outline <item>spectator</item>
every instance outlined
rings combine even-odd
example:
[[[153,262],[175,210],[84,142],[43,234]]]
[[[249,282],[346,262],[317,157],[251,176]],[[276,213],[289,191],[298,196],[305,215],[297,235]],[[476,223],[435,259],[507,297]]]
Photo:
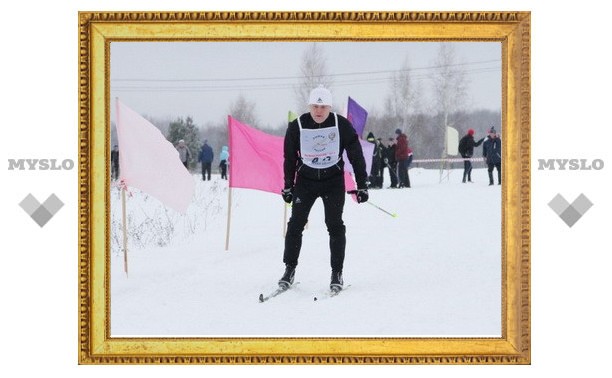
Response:
[[[223,146],[221,151],[220,154],[220,162],[219,166],[221,174],[221,178],[227,180],[227,172],[229,157],[229,153],[228,148],[227,146]]]
[[[494,168],[498,169],[497,170],[497,175],[498,185],[501,185],[501,163],[502,161],[501,156],[502,144],[501,140],[497,134],[495,128],[491,127],[489,131],[489,134],[483,145],[483,155],[485,158],[488,167],[489,185],[494,185],[493,172]]]
[[[113,180],[117,180],[119,176],[119,152],[118,145],[114,145],[112,150],[111,151],[111,177]]]
[[[188,165],[190,160],[191,154],[190,150],[183,139],[179,140],[178,145],[176,148],[179,153],[179,157],[185,168],[189,169]]]
[[[200,153],[198,157],[198,161],[201,162],[202,176],[202,180],[211,180],[211,170],[212,162],[214,159],[214,154],[212,148],[208,144],[207,140],[205,140],[201,148]]]
[[[384,165],[388,168],[390,177],[391,184],[390,184],[389,188],[397,188],[398,186],[397,161],[395,155],[396,150],[395,139],[393,138],[389,138],[388,145],[385,150],[383,159]]]
[[[395,155],[398,166],[398,170],[399,188],[411,188],[408,170],[410,164],[412,160],[412,150],[408,146],[408,139],[406,135],[398,128],[395,132],[397,136],[396,139],[397,141]]]
[[[484,141],[484,137],[477,142],[475,142],[474,136],[475,130],[470,128],[465,136],[463,136],[459,142],[458,149],[459,152],[464,159],[464,169],[462,182],[466,184],[466,178],[468,182],[474,182],[471,180],[472,164],[471,159],[474,151],[474,147],[478,147]]]

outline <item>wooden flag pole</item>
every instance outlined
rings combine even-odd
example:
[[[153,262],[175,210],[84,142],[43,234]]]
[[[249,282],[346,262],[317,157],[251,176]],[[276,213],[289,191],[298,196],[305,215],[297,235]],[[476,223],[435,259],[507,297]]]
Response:
[[[227,222],[226,235],[226,239],[225,250],[228,251],[229,245],[230,232],[231,214],[231,208],[232,200],[231,202],[232,194],[232,189],[230,186],[228,189],[228,211]]]
[[[128,260],[127,253],[128,255],[127,244],[127,226],[126,203],[126,187],[122,181],[121,190],[122,217],[123,239],[124,263],[124,271],[128,277]],[[120,110],[118,97],[115,97],[116,111],[117,115],[115,116],[119,119]],[[120,153],[120,160],[122,156]]]
[[[126,205],[126,201],[125,188],[122,188],[121,191],[122,213],[123,233],[123,239],[124,261],[124,271],[128,277],[128,260],[127,253],[128,255],[127,244],[127,226]]]

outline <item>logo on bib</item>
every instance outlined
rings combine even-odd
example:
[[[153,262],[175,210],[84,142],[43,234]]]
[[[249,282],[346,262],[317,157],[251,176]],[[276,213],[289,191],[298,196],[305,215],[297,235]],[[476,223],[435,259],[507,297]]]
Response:
[[[318,135],[313,138],[313,149],[318,152],[321,152],[325,150],[327,146],[328,142],[326,138],[322,135]]]

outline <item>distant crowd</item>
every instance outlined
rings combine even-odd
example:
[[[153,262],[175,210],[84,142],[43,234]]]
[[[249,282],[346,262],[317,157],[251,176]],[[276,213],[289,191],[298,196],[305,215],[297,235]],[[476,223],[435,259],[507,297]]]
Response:
[[[411,188],[409,172],[413,159],[413,151],[408,145],[408,138],[401,130],[397,128],[395,138],[391,137],[385,141],[381,138],[376,138],[372,132],[368,134],[366,140],[374,145],[369,176],[369,189],[382,189],[384,184],[384,172],[387,168],[391,183],[387,188]],[[501,140],[495,128],[491,127],[488,131],[488,135],[476,141],[474,137],[475,130],[470,128],[460,140],[457,149],[464,161],[463,183],[472,183],[472,172],[475,147],[483,146],[482,155],[487,166],[490,186],[495,184],[493,172],[497,171],[497,184],[501,186]]]
[[[391,182],[389,188],[410,188],[409,169],[413,159],[413,151],[408,145],[408,137],[403,133],[401,129],[395,129],[396,138],[388,138],[385,144],[381,138],[376,138],[372,132],[368,134],[366,140],[374,145],[372,157],[371,169],[369,175],[369,189],[379,189],[383,188],[384,180],[384,170],[388,169]]]
[[[372,132],[368,134],[366,140],[374,145],[368,181],[368,189],[382,189],[384,185],[384,173],[386,168],[390,178],[389,189],[411,187],[409,172],[413,159],[413,150],[409,147],[407,135],[403,133],[401,129],[396,129],[394,137],[389,137],[386,141],[381,138],[376,138]],[[493,172],[497,173],[497,184],[501,186],[501,140],[495,128],[491,127],[488,131],[488,135],[476,141],[474,137],[475,130],[470,128],[464,136],[459,140],[458,151],[464,160],[463,183],[471,183],[474,153],[475,148],[482,145],[482,155],[487,166],[490,186],[495,184]],[[206,139],[198,152],[197,160],[201,165],[202,181],[211,180],[212,166],[215,155],[211,146]],[[228,180],[229,152],[228,146],[222,146],[219,155],[219,170],[222,179]],[[185,141],[181,139],[176,146],[181,161],[187,169],[193,156]],[[119,176],[119,151],[118,146],[114,144],[111,154],[111,176],[115,181]]]

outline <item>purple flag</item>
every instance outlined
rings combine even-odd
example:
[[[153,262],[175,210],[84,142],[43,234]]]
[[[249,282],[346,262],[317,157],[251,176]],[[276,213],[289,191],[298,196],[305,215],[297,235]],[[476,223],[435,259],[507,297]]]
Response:
[[[364,130],[368,114],[366,110],[350,97],[348,99],[347,118],[352,124],[357,133],[357,135],[361,138]]]

